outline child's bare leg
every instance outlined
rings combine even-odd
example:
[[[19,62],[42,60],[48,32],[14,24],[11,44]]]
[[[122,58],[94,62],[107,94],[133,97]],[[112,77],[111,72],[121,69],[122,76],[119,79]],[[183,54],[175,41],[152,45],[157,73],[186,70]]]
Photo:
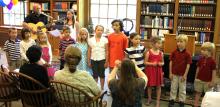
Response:
[[[157,96],[156,107],[160,107],[160,101],[161,91],[161,87],[159,86],[157,86],[157,91],[156,89],[157,93]]]
[[[194,106],[197,107],[199,106],[199,101],[201,94],[200,92],[196,92],[195,97]]]

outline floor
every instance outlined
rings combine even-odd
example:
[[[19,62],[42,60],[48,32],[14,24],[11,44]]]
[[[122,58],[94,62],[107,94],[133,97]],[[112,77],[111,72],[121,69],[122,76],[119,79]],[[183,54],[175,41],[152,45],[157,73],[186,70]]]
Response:
[[[107,107],[111,107],[111,104],[112,100],[111,96],[109,96],[105,95],[103,99],[103,100],[107,101]],[[143,102],[142,100],[143,104],[142,102],[143,107],[155,107],[156,103],[156,101],[153,101],[150,106],[146,106],[145,104],[146,100],[146,98],[143,98]],[[20,101],[16,101],[12,102],[12,107],[22,107],[21,101],[19,100]],[[168,102],[166,101],[161,101],[161,106],[159,107],[168,107]],[[108,75],[109,71],[108,73],[109,70],[107,68],[105,76],[106,75]],[[106,91],[107,89],[107,83],[105,83],[105,87],[104,87]],[[193,107],[190,105],[185,105],[185,107]],[[2,104],[4,103],[0,103],[0,107],[4,107]],[[175,104],[175,107],[179,107],[178,104]],[[107,82],[107,78],[105,78],[106,80]]]

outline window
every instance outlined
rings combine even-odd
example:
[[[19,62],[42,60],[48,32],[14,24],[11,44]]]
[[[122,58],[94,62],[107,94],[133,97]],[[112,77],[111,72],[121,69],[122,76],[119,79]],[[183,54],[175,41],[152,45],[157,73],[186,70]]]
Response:
[[[128,18],[132,20],[134,25],[132,31],[135,31],[136,13],[136,6],[137,0],[91,0],[91,7],[90,16],[92,20],[93,28],[98,24],[100,24],[104,26],[106,28],[110,30],[112,30],[111,27],[111,22],[115,19],[121,19]],[[124,22],[124,28],[126,31],[130,30],[131,26],[132,26],[131,22]]]
[[[17,5],[16,3],[15,7],[14,5],[10,11],[7,7],[4,7],[3,10],[3,21],[4,19],[3,24],[6,25],[14,25],[18,26],[23,24],[22,23],[24,19],[24,18],[27,14],[27,1],[19,1]]]

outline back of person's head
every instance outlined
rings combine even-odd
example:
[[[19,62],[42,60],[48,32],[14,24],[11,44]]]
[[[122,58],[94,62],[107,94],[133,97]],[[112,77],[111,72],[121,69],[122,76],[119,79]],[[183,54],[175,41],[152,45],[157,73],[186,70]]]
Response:
[[[206,50],[212,54],[213,54],[213,53],[215,49],[215,44],[210,42],[206,42],[202,44],[201,49],[202,50]]]
[[[82,56],[81,50],[76,47],[72,46],[74,45],[69,45],[66,49],[64,54],[64,58],[66,63],[69,68],[69,71],[72,73],[76,71],[76,68],[80,61],[82,57],[81,54]]]
[[[176,39],[178,41],[184,41],[186,44],[188,41],[188,36],[184,34],[181,34],[177,36]]]
[[[36,45],[32,45],[31,48],[30,46],[26,52],[26,55],[29,60],[30,63],[34,63],[38,62],[41,58],[42,52],[42,48]]]
[[[30,33],[30,30],[26,28],[23,28],[21,31],[21,35],[22,39],[26,39],[26,33]]]
[[[124,29],[123,30],[124,26],[124,25],[122,21],[118,19],[116,19],[111,22],[112,25],[117,22],[119,23],[120,27],[120,31],[123,31]]]
[[[134,104],[135,102],[135,95],[134,97],[136,87],[137,85],[136,78],[135,80],[136,72],[134,63],[130,60],[128,59],[124,59],[121,64],[120,78],[119,81],[118,85],[119,91],[120,100],[124,103],[127,104]]]

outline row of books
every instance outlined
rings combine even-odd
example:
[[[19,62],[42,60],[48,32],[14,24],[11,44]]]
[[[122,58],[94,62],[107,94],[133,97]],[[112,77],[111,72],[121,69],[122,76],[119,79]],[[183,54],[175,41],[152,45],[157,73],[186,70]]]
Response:
[[[70,7],[68,2],[54,2],[53,7],[55,8],[52,10],[59,11],[64,10],[68,10],[69,8]]]
[[[186,5],[180,5],[179,10],[179,15],[182,16],[198,16],[203,17],[201,16],[206,17],[210,17],[214,16],[213,13],[214,15],[213,11],[214,13],[214,7],[212,6],[204,6],[206,7],[202,6],[198,6]]]
[[[176,0],[141,0],[143,1],[156,2],[174,2]]]
[[[141,16],[141,20],[140,24],[144,27],[160,28],[173,28],[173,19],[168,17],[163,17],[163,18],[156,16],[157,17],[145,16]]]
[[[178,2],[183,3],[215,3],[215,0],[181,0]]]
[[[198,41],[198,43],[203,44],[201,43],[208,42],[209,42],[211,38],[211,33],[199,32],[195,32],[196,41]]]
[[[49,9],[49,3],[45,2],[47,3],[38,3],[39,4],[41,5],[42,11],[48,11]],[[33,2],[31,2],[30,5],[30,10],[33,10],[33,8],[37,3]]]
[[[169,15],[173,15],[175,8],[174,9],[174,4],[142,4],[142,7],[141,14],[154,14]]]
[[[177,22],[182,24],[179,24],[178,29],[187,30],[192,30],[207,31],[213,31],[213,23],[212,25],[213,22],[209,20],[191,20],[183,19],[181,23],[181,20],[177,20],[179,21]]]
[[[162,38],[164,37],[164,34],[166,34],[170,33],[169,30],[157,29],[146,29],[142,28],[141,30],[140,28],[141,39],[148,39],[152,37],[158,36]]]

